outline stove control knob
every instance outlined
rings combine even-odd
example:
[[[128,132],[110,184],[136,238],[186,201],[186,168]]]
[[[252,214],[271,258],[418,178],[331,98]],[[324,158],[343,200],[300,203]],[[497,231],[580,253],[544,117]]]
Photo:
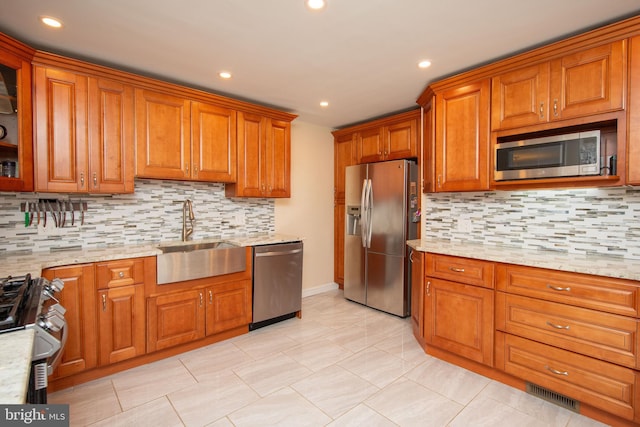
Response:
[[[64,283],[61,279],[57,278],[54,278],[53,280],[49,282],[48,286],[54,293],[62,291],[64,287]]]
[[[54,312],[60,316],[61,317],[63,317],[66,312],[66,310],[63,306],[58,303],[51,305],[48,310],[48,312]]]
[[[57,332],[61,330],[64,325],[64,319],[60,318],[56,313],[49,313],[42,315],[38,318],[38,325],[42,328],[49,331]]]

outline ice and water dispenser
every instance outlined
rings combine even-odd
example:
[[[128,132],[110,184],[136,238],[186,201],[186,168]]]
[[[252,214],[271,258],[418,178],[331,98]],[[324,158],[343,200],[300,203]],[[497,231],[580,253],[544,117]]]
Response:
[[[361,226],[360,222],[361,218],[361,206],[347,206],[347,210],[346,213],[347,217],[346,228],[346,235],[361,235]]]

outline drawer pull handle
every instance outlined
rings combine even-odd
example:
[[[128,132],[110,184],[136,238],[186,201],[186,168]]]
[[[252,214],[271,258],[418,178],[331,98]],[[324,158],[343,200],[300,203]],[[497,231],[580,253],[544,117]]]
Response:
[[[431,295],[431,281],[427,281],[426,291],[426,295],[429,296]]]
[[[554,286],[550,284],[547,284],[547,287],[550,289],[561,292],[563,291],[568,292],[572,291],[570,287],[562,287]]]
[[[211,305],[213,302],[213,295],[211,290],[209,290],[209,301]]]
[[[556,375],[568,376],[569,375],[568,371],[559,371],[552,368],[548,366],[545,366],[546,369]]]
[[[102,296],[102,304],[103,312],[106,312],[107,307],[106,306],[106,296],[104,293]]]
[[[464,273],[466,269],[462,268],[449,267],[450,270],[454,272],[460,273]]]
[[[200,307],[203,307],[203,294],[201,291],[199,294],[200,303]]]
[[[119,278],[124,278],[124,272],[120,271],[118,274]]]
[[[570,326],[568,325],[564,326],[555,324],[551,322],[547,321],[546,324],[556,329],[560,329],[569,330],[570,328]]]

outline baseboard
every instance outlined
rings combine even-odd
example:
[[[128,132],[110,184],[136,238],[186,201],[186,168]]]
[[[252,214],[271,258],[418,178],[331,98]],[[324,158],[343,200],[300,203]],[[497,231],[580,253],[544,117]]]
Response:
[[[337,284],[333,282],[327,284],[316,287],[303,289],[302,292],[302,298],[330,291],[337,289],[338,289],[338,284]]]

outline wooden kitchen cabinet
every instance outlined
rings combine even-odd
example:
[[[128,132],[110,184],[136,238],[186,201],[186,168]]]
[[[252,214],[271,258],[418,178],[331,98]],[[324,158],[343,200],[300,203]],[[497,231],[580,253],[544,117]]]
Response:
[[[214,285],[206,289],[206,296],[207,300],[206,311],[206,321],[205,332],[207,336],[229,330],[235,328],[245,326],[252,322],[252,280],[243,280],[245,281],[232,282]]]
[[[136,89],[136,176],[149,178],[220,182],[234,182],[236,178],[236,110],[201,102],[194,101],[181,97],[145,89]]]
[[[135,94],[136,152],[136,169],[135,173],[136,177],[167,179],[189,179],[191,175],[191,117],[190,100],[181,97],[144,89],[136,89]]]
[[[13,39],[0,33],[0,69],[2,69],[3,79],[7,85],[11,86],[13,78],[15,87],[8,87],[8,97],[16,96],[7,103],[18,110],[11,113],[6,112],[0,116],[0,125],[4,125],[8,131],[8,135],[0,141],[0,160],[16,161],[16,169],[17,175],[13,177],[0,176],[0,191],[33,191],[33,147],[32,140],[33,136],[32,119],[32,90],[31,59],[34,53],[32,49]]]
[[[56,297],[62,306],[66,309],[65,316],[68,332],[68,337],[65,345],[60,363],[50,379],[55,379],[81,373],[97,366],[97,335],[95,293],[95,272],[93,264],[78,265],[50,268],[42,271],[42,277],[51,280],[58,278],[64,282],[64,288]]]
[[[334,137],[334,201],[344,203],[345,197],[345,175],[347,167],[355,164],[354,153],[354,139],[355,135],[351,133]]]
[[[149,297],[147,301],[147,351],[152,352],[204,338],[205,334],[205,320],[204,289],[194,289],[186,291]]]
[[[369,123],[370,127],[359,130],[356,134],[356,147],[357,163],[359,164],[400,159],[418,158],[419,122],[419,112],[415,110],[405,114],[393,116],[380,122],[373,122]]]
[[[95,78],[58,68],[36,65],[34,69],[35,137],[35,190],[44,192],[97,193],[133,193],[133,87],[110,80]]]
[[[423,347],[425,343],[424,332],[425,328],[424,315],[425,285],[424,262],[424,253],[411,248],[410,252],[411,274],[411,323],[414,336]]]
[[[425,153],[433,153],[433,158],[429,160],[433,166],[434,185],[425,187],[437,192],[472,191],[489,190],[489,141],[490,79],[485,79],[478,82],[444,90],[435,94],[433,99],[421,100],[425,106],[432,101],[435,105],[435,113],[427,117],[433,119],[436,123],[428,123],[425,128],[432,126],[435,132],[433,147],[424,147]],[[425,179],[431,178],[427,175]]]
[[[485,281],[487,276],[493,280],[493,263],[456,257],[452,257],[427,253],[424,259],[425,276],[424,307],[424,333],[426,345],[431,345],[454,354],[488,366],[493,366],[494,328],[494,290]],[[459,281],[444,280],[438,277],[448,277],[449,273]]]
[[[640,35],[630,39],[629,89],[628,126],[627,153],[627,184],[632,185],[640,185]]]
[[[105,366],[145,354],[146,346],[144,272],[146,259],[142,258],[129,259],[113,261],[96,264],[97,301],[98,309],[98,344],[99,366]]]
[[[237,182],[225,186],[225,193],[227,197],[245,197],[286,198],[290,197],[291,143],[290,139],[291,127],[290,121],[277,120],[261,115],[246,113],[239,111],[237,115]]]
[[[502,73],[492,78],[491,129],[496,130],[516,128],[559,120],[582,117],[623,109],[626,89],[626,40],[619,40],[614,42],[567,54],[549,61]]]

